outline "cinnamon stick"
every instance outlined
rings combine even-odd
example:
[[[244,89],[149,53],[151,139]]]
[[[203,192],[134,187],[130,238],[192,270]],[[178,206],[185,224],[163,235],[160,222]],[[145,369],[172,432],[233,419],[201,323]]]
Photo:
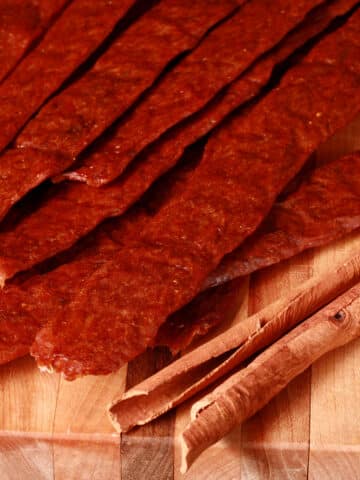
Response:
[[[287,295],[208,342],[182,357],[113,401],[109,408],[110,419],[117,431],[125,432],[137,425],[142,425],[159,416],[197,393],[236,367],[251,355],[275,341],[301,321],[354,285],[360,278],[360,254],[347,260],[337,268],[330,267],[326,272],[310,279],[298,288],[294,289]]]
[[[246,367],[233,375],[208,395],[193,405],[191,412],[191,420],[182,434],[180,439],[181,451],[181,472],[184,474],[201,452],[224,436],[236,426],[254,414],[265,405],[293,379],[305,370],[318,359],[326,353],[350,342],[360,336],[360,282],[357,285],[339,297],[330,304],[305,321],[270,347]]]

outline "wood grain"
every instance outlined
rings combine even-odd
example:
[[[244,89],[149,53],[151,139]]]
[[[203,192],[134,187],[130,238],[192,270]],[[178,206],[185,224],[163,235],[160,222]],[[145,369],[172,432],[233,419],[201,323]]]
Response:
[[[170,412],[150,424],[141,427],[121,436],[121,480],[130,480],[150,478],[162,480],[170,480],[173,478],[174,466],[173,454],[174,420],[175,413]],[[127,374],[126,387],[130,388],[168,364],[171,359],[170,353],[163,349],[158,349],[154,352],[147,352],[138,358],[129,365]]]
[[[190,418],[190,409],[193,402],[189,401],[177,409],[175,427],[175,439],[174,480],[208,480],[237,479],[241,478],[241,464],[240,460],[242,455],[241,438],[241,425],[215,445],[212,446],[201,455],[190,471],[185,474],[180,474],[180,450],[178,442],[176,440],[181,432],[189,422]],[[229,318],[225,324],[220,325],[217,329],[217,333],[220,333],[233,325],[238,323],[247,317],[248,303],[249,283],[247,278],[240,293],[242,301],[238,312],[234,318]]]
[[[243,425],[242,434],[243,453],[241,461],[243,474],[242,478],[277,479],[304,479],[307,475],[310,409],[310,372],[306,372],[295,380],[260,412]],[[311,253],[305,253],[294,260],[286,262],[271,269],[267,269],[252,276],[249,299],[249,314],[253,314],[268,304],[279,298],[281,292],[297,286],[311,277],[313,257]]]
[[[116,480],[121,480],[120,467],[120,457],[119,440],[115,443],[111,443],[98,439],[95,437],[88,440],[77,439],[76,437],[69,440],[61,440],[54,437],[53,444],[54,448],[53,461],[54,479],[59,480],[89,480],[103,480],[107,479]]]
[[[54,479],[54,467],[52,451],[52,445],[49,439],[41,439],[35,438],[35,434],[30,438],[12,433],[7,435],[3,433],[0,439],[0,468],[2,480],[23,480],[27,479],[46,480]]]
[[[53,478],[53,452],[51,440],[51,435],[54,417],[59,379],[59,375],[40,374],[32,361],[29,357],[25,357],[0,368],[0,403],[1,407],[0,420],[0,463],[1,479],[20,480],[31,478],[35,478],[40,480]]]
[[[311,391],[310,452],[309,467],[309,478],[315,480],[319,478],[325,478],[331,480],[358,479],[360,474],[360,414],[358,401],[353,401],[360,398],[360,338],[359,341],[329,354],[312,366]],[[324,248],[317,252],[315,266],[316,272],[321,272],[344,256],[360,250],[360,234],[353,234],[346,241],[342,240],[333,246]]]

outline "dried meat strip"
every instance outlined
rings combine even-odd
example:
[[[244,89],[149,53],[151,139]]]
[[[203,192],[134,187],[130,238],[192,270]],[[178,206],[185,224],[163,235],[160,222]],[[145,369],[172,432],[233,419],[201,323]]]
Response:
[[[220,284],[289,258],[305,250],[323,245],[339,238],[360,227],[360,175],[355,173],[360,171],[360,152],[333,162],[315,170],[309,179],[301,185],[299,189],[284,201],[275,205],[259,230],[246,240],[242,246],[226,256],[216,270],[208,277],[204,287],[206,288]]]
[[[80,264],[74,262],[72,272],[70,268],[64,269],[59,268],[52,273],[48,274],[44,280],[41,276],[33,277],[22,286],[14,285],[7,286],[0,292],[0,364],[6,363],[20,356],[27,354],[37,332],[46,321],[46,317],[50,319],[53,315],[60,314],[71,294],[69,288],[75,288],[82,273]],[[87,262],[87,271],[91,271]]]
[[[310,179],[303,182],[298,191],[290,195],[288,199],[280,205],[273,208],[266,224],[272,225],[270,232],[264,228],[249,238],[238,252],[247,251],[246,261],[239,265],[239,260],[235,256],[234,265],[230,262],[233,254],[226,257],[215,272],[210,275],[203,286],[219,285],[200,294],[188,305],[171,315],[158,331],[154,344],[168,346],[174,354],[184,349],[198,336],[206,334],[220,323],[231,319],[238,310],[242,299],[241,295],[243,282],[241,278],[228,282],[229,278],[246,274],[283,259],[280,248],[283,244],[295,246],[290,252],[287,248],[287,257],[299,253],[302,249],[327,243],[360,226],[360,179],[352,173],[360,169],[360,153],[355,153],[315,170]],[[50,319],[62,313],[71,300],[74,290],[109,259],[109,255],[118,250],[120,245],[129,245],[130,240],[136,242],[139,226],[149,220],[146,210],[136,209],[124,216],[121,223],[113,222],[105,226],[94,236],[78,247],[76,260],[63,265],[46,274],[32,276],[21,285],[8,285],[0,293],[0,363],[5,363],[28,352],[38,330]],[[308,234],[305,242],[301,227],[305,223]],[[283,241],[288,230],[292,230],[291,241]],[[297,228],[287,228],[286,220]],[[310,229],[314,222],[318,222],[315,229]],[[250,245],[251,238],[251,252],[245,245]],[[286,228],[276,230],[281,225]]]
[[[134,219],[138,222],[146,213],[140,210],[123,218],[122,229],[112,232],[112,228],[105,229],[90,238],[72,252],[69,258],[65,258],[68,262],[43,275],[37,274],[30,275],[28,279],[6,286],[0,292],[0,364],[6,363],[20,356],[27,354],[38,330],[52,318],[62,314],[67,304],[72,300],[73,292],[103,264],[108,261],[110,256],[121,246],[123,239],[128,243],[130,233],[134,228]],[[72,255],[76,255],[75,259],[70,260]]]
[[[110,33],[135,0],[99,0],[95,2],[91,0],[74,0],[53,25],[36,47],[27,56],[0,87],[0,151],[5,148],[29,119],[52,93],[58,89],[65,80],[103,41]]]
[[[201,162],[184,186],[182,192],[163,206],[141,232],[139,243],[122,247],[73,292],[73,299],[61,315],[57,316],[38,333],[31,352],[41,367],[62,372],[68,380],[86,374],[104,374],[115,370],[122,364],[138,355],[154,342],[158,329],[168,316],[190,301],[200,291],[204,281],[226,254],[232,251],[252,233],[270,210],[278,194],[296,174],[314,150],[359,113],[360,103],[360,45],[359,41],[360,11],[357,11],[345,25],[319,42],[305,58],[285,75],[279,87],[272,91],[246,115],[236,115],[209,140]]]
[[[159,83],[128,117],[121,122],[110,139],[100,144],[91,155],[86,158],[77,172],[78,177],[89,184],[99,186],[116,179],[136,155],[168,129],[202,108],[222,89],[248,68],[259,56],[272,47],[295,25],[301,21],[309,10],[321,2],[317,0],[303,0],[296,2],[285,0],[254,0],[245,4],[238,13],[209,34],[195,50],[162,79]]]
[[[88,72],[51,101],[47,105],[28,126],[17,140],[17,146],[30,147],[51,151],[58,151],[69,156],[72,160],[92,141],[97,137],[132,104],[143,91],[150,86],[168,63],[178,55],[194,47],[207,30],[234,10],[236,6],[235,0],[228,0],[224,2],[197,0],[162,0],[135,22],[116,39]]]
[[[220,323],[223,328],[231,322],[237,314],[244,299],[245,288],[247,284],[243,279],[239,278],[203,292],[196,296],[194,300],[180,310],[171,315],[160,328],[155,339],[155,345],[168,347],[173,355],[185,350],[191,343],[199,337],[203,336],[214,330]]]
[[[0,4],[0,82],[9,74],[33,44],[47,29],[53,20],[62,10],[70,0],[2,0]]]
[[[144,90],[150,86],[168,63],[178,55],[194,47],[207,30],[232,12],[238,4],[235,0],[227,0],[220,2],[216,0],[163,0],[135,22],[115,40],[107,51],[86,74],[52,99],[26,127],[16,141],[17,148],[4,152],[0,159],[0,219],[4,216],[11,206],[30,190],[52,175],[58,174],[73,163],[75,157],[110,125],[115,119],[123,114]],[[47,152],[47,161],[43,164],[43,151]],[[13,158],[17,158],[17,165],[11,168]]]
[[[168,133],[123,174],[116,182],[100,189],[78,184],[65,184],[54,188],[54,194],[44,202],[38,209],[23,220],[11,231],[0,233],[0,278],[2,283],[19,271],[25,270],[67,248],[98,225],[104,218],[120,215],[145,192],[156,179],[177,163],[187,145],[193,142],[206,133],[218,123],[232,110],[256,95],[268,80],[275,65],[285,59],[297,48],[304,44],[307,40],[321,31],[330,23],[333,18],[346,12],[356,3],[352,0],[340,0],[316,11],[300,27],[289,34],[278,47],[235,82],[221,100],[217,100],[183,125]],[[27,180],[27,172],[21,169],[17,175],[15,187],[19,184],[25,184]],[[3,199],[3,205],[11,203],[12,198]],[[9,169],[13,168],[14,161],[10,161]],[[44,158],[40,165],[44,166]]]
[[[148,162],[169,162],[171,158],[174,165],[186,147],[208,133],[233,110],[256,95],[270,78],[275,65],[282,62],[292,53],[310,39],[326,28],[333,19],[346,13],[359,2],[352,0],[341,0],[324,5],[321,5],[309,13],[304,22],[292,32],[273,50],[266,55],[243,75],[232,83],[224,93],[214,99],[200,111],[173,128],[160,139],[150,152],[146,152],[144,156],[148,158]],[[82,168],[62,174],[64,178],[96,185],[104,183],[102,173],[98,174],[94,164],[93,155],[89,155]],[[102,165],[111,164],[116,161],[119,151],[115,139],[100,146],[94,154],[95,161]],[[91,173],[86,166],[87,162],[91,167]]]
[[[51,318],[62,313],[72,297],[72,288],[78,288],[78,279],[80,272],[83,280],[98,268],[98,264],[91,264],[85,260],[73,264],[71,269],[66,266],[60,267],[56,272],[47,274],[46,280],[40,276],[34,277],[22,286],[14,285],[7,286],[0,292],[0,364],[6,363],[28,353],[38,331],[46,322],[47,317]],[[225,319],[231,320],[240,306],[243,283],[237,279],[205,292],[183,309],[171,316],[162,326],[156,339],[155,344],[169,347],[173,354],[186,348],[194,339],[207,333]]]
[[[293,193],[283,202],[274,206],[261,228],[245,241],[242,247],[225,257],[220,265],[207,279],[203,287],[208,289],[201,293],[189,304],[168,318],[160,328],[156,338],[156,344],[169,347],[173,354],[185,349],[196,336],[206,334],[228,318],[232,319],[238,310],[241,303],[241,295],[239,291],[242,277],[260,269],[277,263],[310,248],[322,246],[344,236],[348,233],[360,228],[360,176],[353,173],[360,171],[360,152],[357,152],[315,170],[310,177],[301,184],[298,191]]]

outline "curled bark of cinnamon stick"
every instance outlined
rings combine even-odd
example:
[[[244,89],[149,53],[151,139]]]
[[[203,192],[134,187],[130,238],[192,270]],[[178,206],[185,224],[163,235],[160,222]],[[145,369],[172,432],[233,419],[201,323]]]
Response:
[[[265,405],[293,379],[326,353],[360,337],[360,282],[358,284],[301,324],[262,353],[245,368],[234,374],[208,395],[193,405],[191,413],[191,421],[182,434],[180,439],[181,449],[181,470],[184,474],[201,452],[224,436],[236,426],[254,414]]]
[[[360,254],[347,260],[337,268],[329,267],[328,271],[309,280],[300,287],[293,290],[286,296],[196,349],[181,358],[114,400],[109,409],[110,419],[117,431],[125,432],[137,425],[142,425],[152,420],[189,398],[229,372],[251,355],[273,342],[301,321],[354,285],[360,278]]]

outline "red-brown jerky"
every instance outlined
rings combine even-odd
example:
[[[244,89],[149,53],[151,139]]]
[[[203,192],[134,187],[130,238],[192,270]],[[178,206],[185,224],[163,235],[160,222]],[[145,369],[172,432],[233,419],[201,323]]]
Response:
[[[237,4],[235,0],[227,0],[220,2],[216,0],[163,0],[143,15],[117,38],[89,71],[46,104],[37,115],[26,127],[17,139],[15,149],[4,152],[0,159],[0,218],[4,216],[10,207],[31,188],[40,183],[46,178],[61,173],[64,169],[72,164],[78,154],[106,129],[115,120],[125,112],[142,92],[151,85],[167,64],[179,54],[194,47],[207,30],[234,10]],[[13,150],[22,152],[13,172],[9,167],[8,156],[19,155]],[[47,160],[42,170],[42,152],[46,152]],[[21,185],[18,179],[19,171],[22,178],[26,176],[26,182]],[[2,201],[2,191],[6,199],[11,197],[11,202]],[[58,160],[61,155],[62,161],[61,166]]]
[[[54,195],[48,199],[33,213],[20,222],[12,232],[0,233],[0,276],[3,281],[12,276],[19,271],[27,269],[47,258],[69,247],[80,238],[90,231],[105,218],[121,214],[144,193],[155,180],[174,165],[181,156],[186,146],[205,134],[218,123],[232,110],[256,95],[270,77],[274,65],[284,59],[307,40],[320,31],[337,15],[343,13],[353,6],[354,0],[340,0],[314,12],[299,28],[289,34],[278,46],[233,84],[221,99],[217,99],[196,115],[183,124],[166,134],[151,147],[150,151],[141,156],[116,182],[100,189],[82,185],[63,185],[54,189]],[[25,187],[23,193],[33,186],[25,171],[25,178],[20,178],[20,171],[13,186],[18,189],[18,182]],[[43,164],[39,162],[40,174],[44,179],[48,174],[46,169],[41,170]],[[3,207],[11,205],[12,197],[3,200]],[[8,189],[10,175],[5,177]],[[8,166],[12,169],[12,161]]]
[[[161,325],[156,337],[155,344],[161,346],[167,346],[174,355],[184,350],[196,339],[207,334],[220,324],[227,324],[233,320],[243,301],[244,297],[242,294],[245,283],[243,279],[236,279],[202,293],[196,296],[193,301],[169,317],[164,324]]]
[[[17,64],[32,45],[46,30],[55,16],[62,10],[69,0],[2,0],[0,6],[0,83],[6,76]]]
[[[6,286],[0,293],[0,364],[3,364],[28,353],[38,331],[46,322],[46,317],[52,318],[63,311],[72,298],[72,288],[78,287],[78,277],[84,279],[99,267],[99,263],[89,263],[84,259],[72,264],[72,268],[65,266],[58,268],[55,272],[47,274],[46,277],[36,276],[21,286],[15,285]],[[238,279],[202,293],[187,306],[168,318],[159,330],[155,344],[169,347],[173,355],[184,349],[196,338],[204,335],[225,321],[231,321],[240,307],[242,300],[241,293],[244,282]]]
[[[196,337],[204,334],[235,314],[241,302],[241,280],[227,281],[236,276],[240,276],[284,259],[281,248],[286,246],[285,257],[297,254],[303,249],[328,243],[360,226],[360,198],[359,177],[353,174],[360,168],[360,152],[337,160],[314,171],[310,178],[304,181],[296,192],[290,194],[286,201],[274,206],[262,227],[244,242],[244,246],[225,257],[217,269],[208,277],[203,286],[219,285],[200,294],[188,305],[169,317],[159,330],[155,340],[155,344],[168,346],[174,354],[187,347]],[[135,244],[139,230],[150,218],[144,210],[131,210],[120,222],[113,221],[79,247],[76,260],[63,265],[48,274],[32,276],[20,286],[8,285],[0,293],[0,363],[4,363],[28,352],[38,330],[50,319],[61,313],[72,299],[73,291],[93,273],[108,260],[110,255],[124,245]]]
[[[112,253],[117,251],[124,242],[129,243],[130,236],[146,213],[142,210],[134,211],[129,216],[124,216],[121,229],[115,229],[110,225],[103,228],[101,232],[95,234],[71,253],[67,260],[67,255],[62,259],[68,262],[45,274],[30,274],[28,278],[6,286],[0,291],[0,364],[8,362],[28,352],[38,330],[50,320],[63,312],[67,304],[72,300],[73,292],[82,285],[84,281],[111,257]],[[75,253],[76,258],[70,261]]]
[[[174,354],[186,348],[196,336],[205,334],[227,319],[233,317],[238,310],[241,299],[238,289],[238,283],[242,277],[260,269],[277,263],[286,258],[290,258],[306,249],[325,245],[360,227],[360,175],[355,174],[360,171],[360,151],[358,153],[342,158],[314,171],[311,177],[302,184],[297,192],[291,194],[287,200],[279,204],[275,205],[261,227],[244,242],[243,246],[226,256],[218,267],[207,279],[204,285],[205,291],[199,295],[188,305],[169,317],[159,330],[156,341],[160,345],[167,345]]]
[[[123,16],[135,0],[114,0],[110,2],[106,0],[74,0],[49,30],[38,45],[21,63],[0,87],[0,152],[11,141],[31,116],[53,92],[57,90],[68,76],[93,52],[110,33],[119,19]]]
[[[0,220],[2,220],[6,214],[14,204],[28,192],[47,178],[47,172],[52,171],[56,165],[60,169],[65,160],[64,156],[56,153],[51,154],[36,149],[28,148],[26,152],[19,149],[12,149],[6,150],[4,154],[0,156],[0,197],[1,201],[0,206]],[[30,171],[28,165],[31,161],[32,165]]]
[[[315,149],[358,114],[360,106],[360,45],[359,41],[360,15],[358,10],[346,24],[320,42],[300,63],[285,75],[279,87],[272,91],[247,114],[235,116],[210,139],[201,162],[183,186],[182,193],[164,204],[139,235],[140,243],[122,247],[73,292],[73,298],[62,314],[53,318],[50,324],[40,330],[32,347],[32,353],[40,366],[61,371],[69,379],[86,374],[104,374],[115,370],[122,364],[135,357],[153,343],[159,328],[169,315],[190,301],[201,289],[206,278],[216,267],[224,256],[243,242],[257,227],[270,210],[277,196],[302,167],[308,157]]]
[[[205,283],[204,288],[222,283],[289,258],[307,249],[317,247],[331,242],[360,227],[360,174],[360,152],[340,159],[315,170],[309,179],[293,194],[283,202],[275,205],[261,227],[237,249],[226,256],[218,267],[208,278]]]
[[[38,330],[50,319],[61,313],[72,296],[72,289],[78,288],[83,280],[101,265],[100,259],[96,262],[85,261],[81,259],[66,266],[60,267],[46,275],[33,276],[22,285],[7,285],[0,292],[0,364],[8,362],[20,356],[27,354]],[[94,246],[93,253],[101,254]]]
[[[69,156],[72,160],[126,110],[146,88],[150,86],[168,63],[179,54],[195,46],[198,41],[210,27],[227,15],[236,7],[235,0],[227,0],[223,2],[199,0],[162,0],[135,22],[117,38],[89,71],[48,103],[28,126],[17,140],[17,146],[30,147],[51,151],[58,151]]]
[[[77,175],[88,183],[94,185],[100,185],[110,182],[120,175],[135,156],[168,129],[202,108],[222,89],[248,68],[260,55],[273,46],[297,23],[301,21],[309,10],[319,4],[319,0],[305,0],[294,2],[287,0],[254,0],[245,4],[238,13],[209,34],[202,42],[196,50],[165,76],[133,112],[120,123],[111,139],[100,144],[92,154],[84,160],[83,166],[78,170]]]

